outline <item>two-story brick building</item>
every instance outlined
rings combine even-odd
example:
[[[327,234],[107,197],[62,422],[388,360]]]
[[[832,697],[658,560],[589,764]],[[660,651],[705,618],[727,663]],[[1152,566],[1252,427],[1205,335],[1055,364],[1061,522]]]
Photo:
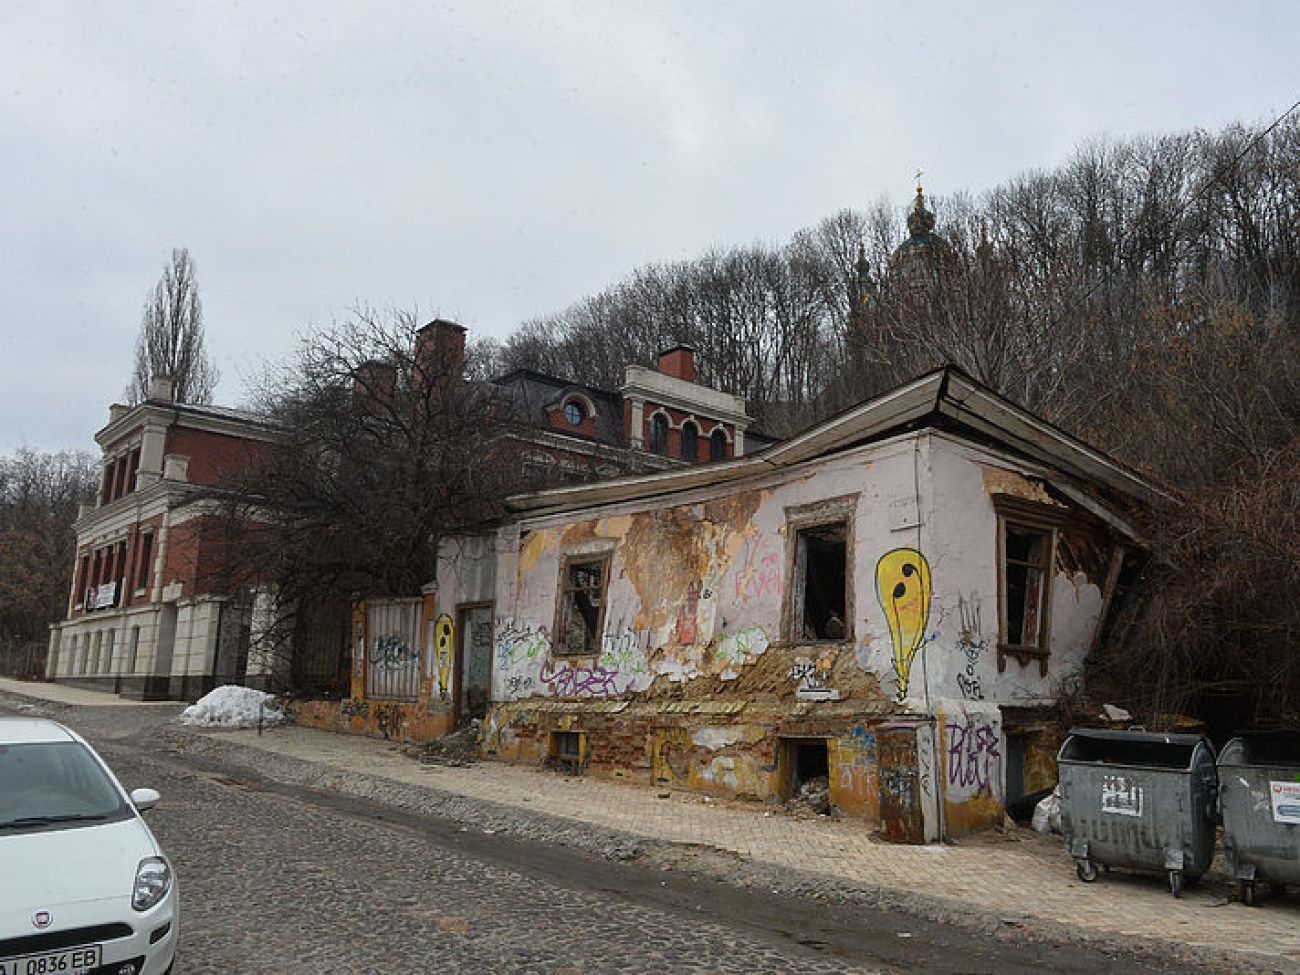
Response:
[[[277,441],[276,429],[262,418],[240,410],[173,402],[171,382],[163,378],[153,382],[148,399],[135,407],[111,406],[109,423],[94,436],[103,454],[103,473],[95,504],[84,507],[74,527],[77,539],[77,562],[65,620],[52,626],[47,669],[48,678],[144,698],[197,697],[219,682],[241,683],[251,675],[264,677],[270,663],[249,656],[257,608],[256,592],[226,592],[220,569],[226,556],[221,532],[213,530],[218,513],[208,494],[224,475],[241,468]]]

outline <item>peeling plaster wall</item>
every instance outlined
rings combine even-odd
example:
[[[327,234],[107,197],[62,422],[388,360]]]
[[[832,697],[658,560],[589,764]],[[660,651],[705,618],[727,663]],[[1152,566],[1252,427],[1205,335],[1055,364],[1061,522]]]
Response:
[[[990,493],[1043,492],[1032,472],[1001,456],[939,434],[923,433],[857,449],[737,485],[569,514],[524,519],[500,532],[496,548],[493,701],[484,739],[489,753],[525,761],[546,760],[556,732],[582,735],[584,764],[594,771],[729,795],[774,799],[789,787],[779,744],[786,737],[825,739],[832,801],[845,813],[880,822],[883,789],[875,735],[892,714],[922,716],[915,738],[919,810],[927,839],[1000,822],[1004,803],[1006,741],[1000,705],[1028,707],[1051,702],[1058,682],[1078,672],[1100,610],[1101,592],[1083,573],[1056,573],[1052,588],[1049,674],[1011,659],[998,673],[998,519]],[[819,520],[849,514],[849,633],[840,641],[791,642],[789,605],[795,529]],[[554,655],[552,641],[564,556],[609,557],[600,653],[583,656]]]
[[[925,481],[931,488],[931,498],[924,513],[924,545],[935,580],[925,654],[925,668],[931,700],[983,701],[1024,706],[1052,703],[1061,685],[1079,674],[1102,608],[1101,579],[1089,580],[1083,572],[1065,573],[1057,563],[1052,571],[1048,673],[1043,676],[1036,660],[1025,665],[1009,656],[1001,673],[998,668],[999,610],[998,549],[998,517],[990,499],[991,492],[1014,494],[1041,502],[1047,498],[1040,478],[1026,477],[1004,459],[940,436],[930,436],[924,451]]]
[[[860,641],[872,633],[887,632],[875,594],[875,558],[900,540],[890,525],[915,522],[914,476],[910,443],[900,443],[858,451],[749,486],[748,490],[718,498],[702,497],[607,509],[598,516],[521,520],[513,587],[504,586],[505,568],[498,574],[495,700],[509,701],[535,696],[608,697],[634,692],[665,693],[703,681],[710,695],[790,697],[811,673],[848,682],[842,693],[879,700],[880,682],[864,679]],[[783,629],[792,553],[786,510],[847,497],[852,509],[850,636],[842,641],[792,644]],[[606,555],[611,557],[600,655],[581,657],[553,657],[550,646],[563,556]],[[884,668],[871,668],[871,677],[884,677]]]

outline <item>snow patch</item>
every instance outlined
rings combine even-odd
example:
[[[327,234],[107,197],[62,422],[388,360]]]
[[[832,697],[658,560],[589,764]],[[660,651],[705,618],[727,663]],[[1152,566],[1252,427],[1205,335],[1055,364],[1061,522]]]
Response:
[[[256,727],[260,721],[265,726],[283,723],[287,719],[272,694],[240,686],[227,685],[216,688],[194,704],[184,710],[180,716],[180,723],[206,727],[243,728]]]

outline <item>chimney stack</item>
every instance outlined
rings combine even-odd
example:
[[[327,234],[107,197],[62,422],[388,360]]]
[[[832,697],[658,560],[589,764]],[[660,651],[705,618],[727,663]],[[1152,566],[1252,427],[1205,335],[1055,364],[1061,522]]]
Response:
[[[172,377],[162,376],[155,376],[150,380],[147,401],[172,403],[174,394],[174,383]]]
[[[415,354],[417,367],[421,370],[426,381],[441,382],[448,380],[459,381],[463,376],[465,356],[465,328],[451,321],[436,319],[423,327],[417,333]]]
[[[659,353],[659,373],[691,382],[695,381],[694,349],[686,345],[679,345]]]

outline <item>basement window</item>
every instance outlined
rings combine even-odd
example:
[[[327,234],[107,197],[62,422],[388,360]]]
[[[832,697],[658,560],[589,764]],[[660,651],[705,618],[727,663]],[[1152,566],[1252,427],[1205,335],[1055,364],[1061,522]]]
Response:
[[[609,556],[591,557],[567,557],[562,567],[559,606],[554,653],[558,655],[586,655],[599,653],[608,571]]]
[[[791,613],[794,642],[842,641],[850,637],[848,603],[848,524],[846,520],[796,530]]]

